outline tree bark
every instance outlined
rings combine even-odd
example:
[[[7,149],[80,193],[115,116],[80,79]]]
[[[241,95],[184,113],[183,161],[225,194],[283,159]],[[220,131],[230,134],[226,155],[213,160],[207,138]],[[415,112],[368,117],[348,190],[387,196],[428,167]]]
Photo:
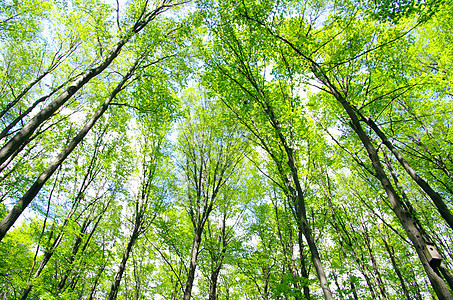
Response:
[[[85,235],[89,225],[91,224],[92,220],[90,217],[87,217],[84,222],[78,235],[74,243],[72,251],[70,256],[68,260],[69,264],[69,268],[65,272],[57,287],[60,291],[64,289],[67,280],[74,267],[74,262],[77,255],[79,251],[79,249],[82,244],[83,239],[83,235]],[[104,210],[101,215],[97,217],[98,219],[85,242],[83,248],[82,246],[81,255],[83,255],[85,250],[99,223],[105,210]]]
[[[209,300],[216,300],[217,298],[217,288],[218,276],[220,272],[221,268],[221,265],[220,265],[213,270],[210,277],[209,294]]]
[[[303,235],[302,231],[298,230],[298,238],[299,254],[299,258],[301,266],[301,273],[302,277],[306,279],[308,281],[303,283],[303,290],[304,296],[306,299],[310,299],[310,291],[308,282],[309,278],[309,275],[306,267],[304,250]]]
[[[33,279],[34,279],[38,278],[53,255],[54,251],[61,241],[62,237],[63,237],[63,233],[60,233],[57,238],[53,243],[50,249],[46,251],[45,252],[43,257],[38,268],[33,277]],[[29,284],[27,288],[23,291],[21,298],[21,300],[25,300],[28,296],[34,285],[30,284]]]
[[[381,163],[376,149],[372,144],[370,139],[363,129],[353,108],[331,83],[327,77],[320,71],[318,66],[313,63],[312,70],[314,74],[329,90],[335,98],[343,107],[350,119],[352,128],[358,136],[366,150],[371,161],[377,177],[385,191],[391,204],[392,209],[400,221],[415,249],[430,281],[433,288],[440,300],[453,300],[453,296],[442,277],[431,267],[425,255],[423,250],[426,245],[426,236],[423,231],[418,228],[416,222],[413,221],[410,212],[406,209],[399,196],[390,182],[385,172]]]
[[[27,115],[40,103],[44,101],[50,97],[56,92],[63,87],[61,86],[60,86],[52,92],[47,95],[40,98],[31,105],[28,109],[23,112],[12,121],[9,125],[4,128],[0,134],[0,140],[6,137],[7,136],[9,131],[15,126]],[[24,139],[24,140],[21,145],[13,152],[15,152],[28,143],[27,139]],[[11,153],[10,156],[12,155]]]
[[[384,282],[383,281],[375,258],[372,250],[371,243],[367,230],[367,228],[362,224],[363,231],[365,239],[365,245],[367,249],[370,256],[370,257],[374,271],[375,276],[378,283],[378,287],[382,296],[384,299],[388,299],[387,291],[386,291]]]
[[[333,297],[329,287],[327,279],[322,262],[320,258],[319,253],[310,228],[307,221],[305,199],[298,175],[297,168],[293,153],[294,152],[293,148],[289,146],[283,134],[278,121],[275,116],[273,109],[265,102],[265,110],[269,117],[271,125],[275,128],[277,134],[283,146],[288,158],[287,162],[291,172],[291,176],[295,189],[295,206],[298,219],[296,220],[306,239],[310,250],[312,262],[314,264],[324,297],[327,300],[333,300]]]
[[[341,234],[337,221],[335,211],[333,207],[333,204],[330,195],[327,195],[327,197],[329,205],[331,212],[332,219],[335,231],[336,231],[339,243],[342,253],[345,264],[346,270],[347,275],[349,279],[351,291],[352,291],[354,299],[358,300],[358,297],[354,281],[352,279],[350,263],[347,255],[346,252]],[[328,186],[329,192],[330,194],[330,189]]]
[[[366,282],[371,294],[372,299],[377,299],[376,293],[374,289],[374,286],[371,280],[369,273],[370,272],[367,266],[366,265],[360,257],[353,245],[353,240],[357,241],[356,240],[356,239],[350,237],[349,233],[346,228],[344,224],[345,223],[339,222],[343,229],[343,231],[346,235],[347,237],[347,241],[345,241],[351,249],[353,253],[358,266],[360,271],[365,279]]]
[[[96,289],[99,282],[101,276],[106,267],[105,265],[100,268],[98,273],[97,273],[95,281],[91,289],[89,300],[92,300],[95,295]]]

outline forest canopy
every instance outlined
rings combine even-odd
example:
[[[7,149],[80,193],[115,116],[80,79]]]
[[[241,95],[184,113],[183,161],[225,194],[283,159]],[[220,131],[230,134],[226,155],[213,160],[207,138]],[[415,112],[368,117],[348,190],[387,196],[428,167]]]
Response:
[[[453,3],[442,0],[301,0],[123,0],[0,0],[0,299],[203,299],[216,300],[239,299],[355,299],[453,299]]]

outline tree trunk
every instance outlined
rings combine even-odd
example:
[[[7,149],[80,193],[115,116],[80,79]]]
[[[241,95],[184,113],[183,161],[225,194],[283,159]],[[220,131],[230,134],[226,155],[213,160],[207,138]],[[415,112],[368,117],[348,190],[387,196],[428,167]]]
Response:
[[[5,114],[21,99],[27,94],[30,89],[31,89],[39,82],[48,74],[49,74],[50,70],[49,69],[44,72],[44,73],[40,75],[25,88],[14,100],[7,104],[5,108],[0,112],[0,119],[2,119]]]
[[[392,264],[394,270],[398,277],[405,296],[407,300],[411,300],[411,298],[405,282],[401,272],[397,264],[394,256],[394,252],[390,245],[387,242],[385,238],[379,229],[378,228],[380,236],[383,242]]]
[[[62,235],[61,235],[56,239],[59,241],[54,243],[55,246],[52,246],[52,248],[50,251],[46,251],[37,270],[34,275],[33,278],[34,279],[38,278],[45,267],[51,258],[53,254],[56,247],[55,243],[59,244],[61,240]],[[26,299],[33,286],[31,283],[23,292],[21,298],[21,300],[22,300]]]
[[[56,98],[47,106],[40,111],[7,143],[0,149],[0,165],[25,142],[41,124],[48,119],[80,89],[93,78],[105,70],[116,58],[120,53],[122,48],[133,36],[141,31],[144,27],[161,13],[171,7],[180,4],[171,4],[171,1],[163,1],[169,3],[164,3],[156,8],[152,11],[142,15],[136,22],[127,34],[123,35],[111,50],[103,62],[93,68],[86,71],[71,85],[61,94]],[[143,11],[145,13],[146,6]]]
[[[440,265],[438,268],[438,269],[442,274],[446,280],[451,290],[453,290],[453,277],[451,273],[450,273],[448,269],[442,261]]]
[[[119,54],[122,48],[127,41],[127,39],[123,38],[115,45],[106,59],[98,66],[85,72],[78,80],[69,87],[46,107],[39,112],[25,125],[22,128],[13,138],[0,149],[0,164],[2,164],[14,151],[18,149],[27,138],[31,136],[38,127],[40,125],[49,118],[69,99],[81,88],[94,77],[101,73]]]
[[[442,217],[453,230],[453,214],[452,214],[440,195],[435,191],[431,187],[425,180],[418,176],[416,172],[411,166],[404,158],[402,155],[393,145],[388,139],[386,135],[382,132],[375,122],[369,118],[362,115],[361,116],[376,134],[380,137],[382,141],[392,153],[407,173],[417,184],[430,198],[433,202]]]
[[[368,234],[367,229],[362,223],[362,225],[365,239],[365,245],[367,249],[370,256],[370,257],[374,271],[375,276],[378,283],[378,287],[382,296],[384,299],[388,299],[388,296],[386,291],[385,286],[383,281],[374,256],[371,246],[371,241]]]
[[[350,264],[344,245],[340,230],[339,229],[336,217],[335,211],[333,208],[333,204],[330,195],[327,195],[327,197],[329,205],[331,212],[332,219],[335,231],[336,231],[339,243],[342,253],[345,264],[347,276],[348,276],[350,284],[350,287],[354,297],[354,299],[358,300],[358,297],[354,281],[352,279]],[[329,192],[330,194],[330,189],[328,186]]]
[[[335,284],[337,287],[337,291],[339,294],[340,299],[345,299],[343,293],[342,289],[342,285],[339,284],[338,280],[338,276],[336,274],[335,270],[333,270],[332,273],[334,280]]]
[[[275,116],[272,108],[266,103],[266,112],[269,117],[271,125],[275,128],[279,138],[284,148],[288,158],[287,162],[291,172],[291,176],[295,187],[296,197],[295,205],[298,219],[296,220],[306,239],[310,250],[312,261],[315,267],[322,291],[326,300],[334,300],[328,284],[327,277],[324,270],[315,241],[307,221],[305,201],[303,191],[299,181],[296,163],[293,154],[293,148],[290,147],[282,133],[279,123]]]
[[[363,255],[361,260],[359,255],[353,245],[353,241],[357,240],[351,237],[343,222],[341,222],[341,219],[338,219],[339,223],[347,237],[347,241],[345,241],[351,249],[353,253],[358,266],[360,271],[365,279],[366,282],[371,294],[372,299],[377,299],[376,293],[374,289],[374,286],[372,282],[369,274],[370,272],[367,266],[363,261]]]
[[[200,223],[195,230],[195,235],[193,241],[191,256],[191,258],[187,280],[183,299],[186,300],[190,300],[191,296],[191,291],[192,291],[196,268],[197,264],[197,260],[199,252],[199,248],[201,243],[201,237],[203,229],[203,227]]]
[[[89,300],[92,300],[95,295],[96,289],[99,282],[101,276],[106,267],[105,265],[103,266],[102,266],[97,274],[95,281],[91,289]]]
[[[292,240],[292,224],[288,221],[287,225],[290,231],[289,242],[289,246],[285,244],[283,239],[280,221],[277,204],[273,201],[274,208],[276,219],[277,229],[278,235],[283,252],[283,255],[285,259],[285,263],[292,275],[294,282],[293,286],[294,290],[299,290],[299,284],[297,279],[298,275],[297,273],[297,269],[293,262],[292,255],[294,251]],[[304,251],[303,246],[303,233],[298,229],[298,238],[299,254],[300,270],[302,277],[308,280],[308,274],[306,268]],[[308,284],[302,283],[305,299],[310,299],[309,288]],[[300,293],[295,293],[295,299],[298,300],[300,299]],[[285,204],[285,213],[289,221],[289,211],[288,213]]]
[[[410,213],[405,207],[388,178],[381,163],[376,149],[372,144],[370,139],[363,129],[352,107],[330,82],[328,78],[320,72],[319,67],[313,64],[311,69],[315,75],[330,91],[339,103],[341,104],[351,120],[351,126],[358,136],[366,150],[371,161],[377,177],[384,189],[390,202],[392,209],[400,221],[415,249],[430,281],[433,288],[440,300],[453,300],[453,295],[449,290],[445,282],[430,265],[425,255],[423,250],[426,245],[425,236],[422,230],[418,228],[416,222],[413,221]]]
[[[217,298],[217,288],[218,276],[220,272],[221,268],[221,265],[220,265],[213,270],[210,277],[209,294],[209,300],[216,300]]]
[[[137,60],[127,74],[121,80],[113,91],[107,98],[103,104],[94,114],[77,135],[60,153],[54,161],[41,173],[39,177],[3,220],[0,224],[0,242],[20,215],[26,208],[42,188],[46,182],[69,155],[82,140],[95,124],[98,119],[104,114],[111,102],[122,89],[124,85],[134,72],[138,66],[140,60]]]
[[[308,280],[309,279],[309,275],[306,267],[304,250],[303,239],[303,234],[301,230],[298,230],[298,238],[299,254],[299,258],[301,266],[301,273],[302,277],[306,279],[308,281],[303,284],[303,290],[304,296],[306,299],[310,299],[310,292]]]
[[[79,233],[74,243],[72,251],[70,256],[68,260],[69,264],[69,268],[65,271],[65,273],[59,283],[57,288],[61,291],[65,286],[67,280],[74,267],[73,264],[75,259],[83,240],[83,234],[84,236],[89,226],[93,220],[89,217],[87,217],[82,225]],[[88,239],[86,242],[85,247],[88,242],[94,232],[95,228],[96,229],[96,225],[90,234]],[[82,253],[83,255],[83,250]]]
[[[115,277],[113,282],[108,296],[107,299],[110,300],[116,299],[118,291],[119,286],[121,282],[122,277],[124,273],[127,261],[131,253],[132,249],[133,246],[139,235],[139,230],[140,224],[136,222],[134,228],[134,230],[130,238],[126,248],[123,254],[122,260],[118,267],[118,270]]]

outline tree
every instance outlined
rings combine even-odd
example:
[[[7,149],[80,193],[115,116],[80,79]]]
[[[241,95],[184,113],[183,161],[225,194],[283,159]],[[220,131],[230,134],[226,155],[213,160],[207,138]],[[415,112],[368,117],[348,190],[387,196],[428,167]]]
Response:
[[[65,102],[89,81],[108,67],[119,54],[122,48],[134,35],[138,33],[149,23],[155,19],[158,15],[172,7],[182,4],[169,1],[165,1],[149,12],[146,4],[143,8],[138,19],[128,32],[124,34],[103,61],[96,67],[90,69],[82,74],[80,78],[65,91],[35,116],[11,139],[6,143],[0,151],[0,164],[4,163],[12,154],[22,146],[38,127],[42,123],[52,116]],[[147,56],[148,52],[139,54],[139,58],[122,78],[114,90],[107,98],[102,106],[94,113],[92,117],[72,140],[48,167],[41,174],[35,182],[0,224],[0,240],[1,240],[23,211],[34,198],[41,188],[52,175],[58,167],[81,141],[100,117],[104,114],[111,102],[122,89],[135,72],[143,58]]]
[[[0,297],[11,299],[202,299],[422,299],[427,297],[453,299],[452,175],[453,171],[451,127],[452,4],[440,0],[312,1],[213,1],[133,0],[125,2],[100,0],[32,1],[0,0],[0,218]]]
[[[229,124],[227,119],[219,119],[214,122],[212,118],[213,103],[208,102],[202,103],[203,106],[188,107],[194,111],[189,111],[187,118],[182,124],[179,139],[181,155],[179,164],[184,176],[183,186],[185,186],[182,205],[188,214],[193,227],[193,240],[187,279],[184,292],[184,299],[190,299],[192,290],[203,231],[212,211],[217,204],[219,198],[226,186],[232,179],[233,174],[237,171],[239,164],[243,158],[242,153],[245,149],[245,144],[238,132],[236,127]]]

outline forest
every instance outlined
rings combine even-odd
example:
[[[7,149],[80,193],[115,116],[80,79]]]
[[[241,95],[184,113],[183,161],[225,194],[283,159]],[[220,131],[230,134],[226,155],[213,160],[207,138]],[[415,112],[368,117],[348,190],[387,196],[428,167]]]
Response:
[[[270,300],[453,299],[453,2],[443,0],[0,0],[0,299],[149,299]]]

